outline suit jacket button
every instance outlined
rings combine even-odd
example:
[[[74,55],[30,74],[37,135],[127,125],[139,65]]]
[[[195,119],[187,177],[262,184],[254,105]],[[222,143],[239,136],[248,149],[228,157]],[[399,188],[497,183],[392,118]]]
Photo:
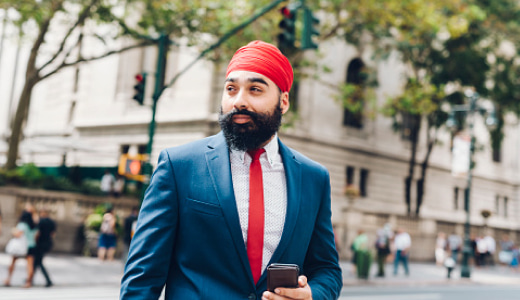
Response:
[[[248,300],[255,300],[256,298],[256,294],[254,293],[252,293],[248,296]]]

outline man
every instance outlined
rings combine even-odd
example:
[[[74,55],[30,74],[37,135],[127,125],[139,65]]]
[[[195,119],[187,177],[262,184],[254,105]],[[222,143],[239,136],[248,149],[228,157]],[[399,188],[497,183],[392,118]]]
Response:
[[[237,50],[227,69],[219,122],[223,133],[182,146],[163,150],[143,202],[122,282],[121,299],[157,299],[166,284],[165,299],[318,299],[329,300],[338,298],[342,285],[342,280],[331,223],[330,183],[327,169],[284,145],[277,137],[282,115],[289,109],[289,93],[293,78],[292,66],[275,46],[259,41],[255,41]],[[276,293],[266,292],[266,267],[271,263],[286,263],[297,264],[301,271],[297,288],[276,288]]]
[[[40,210],[40,220],[38,224],[38,229],[39,231],[36,243],[36,249],[34,257],[34,271],[35,273],[39,267],[46,280],[46,287],[51,287],[53,284],[48,274],[46,269],[43,264],[44,255],[50,251],[53,245],[53,239],[56,231],[56,227],[55,223],[49,216],[48,210],[44,208]]]
[[[113,187],[114,185],[115,179],[110,170],[106,169],[105,170],[103,177],[102,175],[100,186],[101,191],[107,196],[111,196],[113,191]]]
[[[462,246],[462,241],[461,237],[454,232],[448,237],[448,248],[450,249],[451,253],[451,255],[454,261],[457,262],[458,258],[458,253],[459,253]]]
[[[396,250],[394,262],[394,275],[397,275],[398,267],[400,261],[403,265],[404,269],[407,276],[409,275],[408,260],[409,256],[409,252],[411,245],[411,239],[409,233],[405,232],[403,228],[398,228],[398,230],[394,240],[394,245]]]
[[[128,250],[130,246],[131,240],[133,236],[135,229],[136,223],[138,216],[138,207],[132,207],[131,214],[125,218],[124,223],[124,241],[123,262],[127,262],[126,261],[128,254]]]

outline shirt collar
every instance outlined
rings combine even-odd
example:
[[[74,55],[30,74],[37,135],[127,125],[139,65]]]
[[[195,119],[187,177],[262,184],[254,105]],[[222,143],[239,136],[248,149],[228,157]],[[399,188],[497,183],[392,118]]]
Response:
[[[278,136],[276,132],[275,134],[269,143],[263,147],[267,156],[267,160],[271,167],[275,164],[281,162],[281,158],[279,154]],[[231,155],[236,158],[238,158],[241,162],[245,164],[249,164],[251,160],[250,156],[246,154],[246,151],[237,150],[231,149]],[[264,155],[262,154],[261,158]],[[248,157],[246,160],[246,156]]]

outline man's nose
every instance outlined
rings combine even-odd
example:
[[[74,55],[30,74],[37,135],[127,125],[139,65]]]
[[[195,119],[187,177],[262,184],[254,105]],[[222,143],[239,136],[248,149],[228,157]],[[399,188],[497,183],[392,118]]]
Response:
[[[247,109],[249,105],[248,102],[247,95],[242,91],[240,91],[236,96],[234,99],[233,106],[235,109],[239,110],[243,109]]]

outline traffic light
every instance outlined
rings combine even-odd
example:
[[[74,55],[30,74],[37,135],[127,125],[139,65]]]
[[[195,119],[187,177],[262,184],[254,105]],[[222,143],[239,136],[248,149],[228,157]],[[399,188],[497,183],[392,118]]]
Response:
[[[313,42],[313,36],[319,35],[319,31],[315,28],[319,23],[319,19],[316,18],[308,7],[305,7],[304,11],[303,28],[303,32],[301,40],[301,50],[308,49],[317,49],[318,45]]]
[[[141,154],[130,156],[127,154],[122,154],[120,158],[118,169],[118,174],[122,175],[131,180],[144,181],[146,177],[143,170],[147,161],[147,154]]]
[[[297,7],[289,5],[282,7],[280,11],[282,15],[282,19],[279,24],[279,28],[282,30],[278,37],[278,45],[280,49],[295,49],[295,42],[296,38],[295,37],[296,17]]]
[[[136,83],[134,86],[135,94],[132,98],[137,101],[140,105],[143,105],[144,100],[145,96],[146,78],[147,73],[140,73],[135,76]]]

